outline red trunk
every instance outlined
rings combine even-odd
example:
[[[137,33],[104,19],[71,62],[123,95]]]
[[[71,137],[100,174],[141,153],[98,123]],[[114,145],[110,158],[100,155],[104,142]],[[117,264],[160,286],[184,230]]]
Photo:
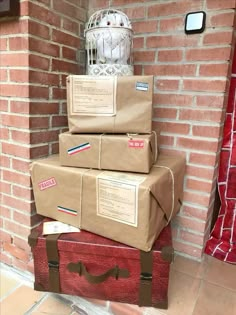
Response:
[[[42,225],[34,230],[29,237],[29,242],[32,247],[34,259],[35,285],[35,290],[42,291],[54,292],[91,298],[127,303],[143,306],[152,306],[162,308],[167,308],[167,299],[169,276],[170,263],[173,255],[171,233],[171,229],[169,225],[162,231],[151,252],[147,253],[100,236],[84,231],[78,233],[60,234],[55,242],[55,236],[50,235],[46,237],[42,235]]]

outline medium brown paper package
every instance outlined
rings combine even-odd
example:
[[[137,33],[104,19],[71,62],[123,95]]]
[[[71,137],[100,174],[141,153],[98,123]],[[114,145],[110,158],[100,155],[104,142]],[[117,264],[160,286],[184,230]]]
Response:
[[[31,164],[31,175],[36,206],[38,214],[66,223],[139,249],[149,251],[161,231],[175,215],[180,208],[183,191],[183,181],[185,170],[185,160],[178,156],[166,156],[160,155],[156,163],[152,168],[149,174],[138,174],[123,172],[104,171],[60,166],[58,155],[36,161]]]
[[[151,133],[152,129],[152,110],[153,88],[153,76],[103,76],[71,75],[67,77],[67,110],[69,130],[72,133]]]
[[[73,134],[66,132],[59,135],[59,150],[60,164],[64,166],[68,166],[88,168],[124,171],[144,173],[149,173],[151,167],[155,162],[158,154],[157,139],[156,131],[149,135],[133,135],[125,134],[127,135],[87,134]]]

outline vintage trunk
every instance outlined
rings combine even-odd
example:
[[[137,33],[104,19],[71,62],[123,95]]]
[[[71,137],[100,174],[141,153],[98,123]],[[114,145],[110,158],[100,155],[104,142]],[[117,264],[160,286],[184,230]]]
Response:
[[[151,167],[156,161],[158,153],[158,142],[157,140],[158,136],[156,132],[145,135],[133,135],[125,134],[119,135],[115,134],[111,135],[105,134],[73,134],[66,132],[59,135],[59,150],[60,164],[64,166],[68,166],[89,168],[109,170],[125,171],[132,172],[149,173]]]
[[[35,290],[60,293],[98,299],[127,303],[134,304],[141,306],[151,306],[161,308],[167,308],[168,304],[168,289],[170,264],[173,258],[173,253],[171,233],[171,228],[169,224],[161,233],[150,252],[144,252],[139,250],[85,231],[65,234],[52,234],[46,236],[42,235],[43,222],[40,226],[34,229],[29,237],[29,243],[32,249],[33,257],[34,258]]]
[[[106,171],[72,167],[65,167],[60,165],[58,156],[53,156],[33,162],[31,166],[31,175],[37,213],[42,215],[71,225],[145,251],[149,252],[161,231],[180,209],[183,192],[183,182],[185,170],[185,159],[179,156],[166,156],[160,154],[156,163],[148,174]]]
[[[138,76],[99,76],[77,75],[70,75],[67,79],[67,107],[69,131],[72,133],[139,133],[147,134],[152,132],[153,80],[153,76]]]

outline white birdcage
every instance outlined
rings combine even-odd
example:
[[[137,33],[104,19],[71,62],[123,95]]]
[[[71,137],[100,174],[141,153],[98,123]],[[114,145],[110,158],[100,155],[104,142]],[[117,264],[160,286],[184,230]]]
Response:
[[[133,75],[133,62],[132,58],[133,38],[133,32],[131,24],[126,14],[118,10],[110,9],[106,9],[95,12],[90,18],[85,28],[86,49],[87,55],[87,75]]]

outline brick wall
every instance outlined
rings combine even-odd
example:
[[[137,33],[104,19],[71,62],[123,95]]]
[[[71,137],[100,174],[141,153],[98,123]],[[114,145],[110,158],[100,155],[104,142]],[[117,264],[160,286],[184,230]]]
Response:
[[[1,216],[0,220],[1,236],[1,261],[22,269],[26,268],[31,253],[26,241],[30,230],[41,218],[36,215],[29,173],[29,164],[32,160],[58,152],[58,134],[67,127],[65,79],[68,73],[84,73],[84,52],[83,29],[89,4],[89,15],[96,10],[110,6],[126,12],[131,19],[135,33],[134,46],[135,74],[153,74],[155,79],[153,128],[161,130],[161,150],[170,154],[183,154],[187,160],[184,201],[181,212],[173,222],[175,250],[198,260],[201,256],[205,240],[208,236],[213,209],[220,147],[228,86],[228,75],[232,69],[230,62],[234,40],[233,31],[235,0],[201,0],[197,1],[179,0],[138,1],[132,0],[39,0],[21,0],[21,11],[20,18],[16,20],[8,19],[1,20],[0,59],[1,63],[0,74],[1,148]],[[207,13],[205,33],[200,34],[184,35],[184,19],[187,13],[203,9]]]
[[[1,217],[0,221],[1,233],[1,261],[21,269],[26,269],[29,261],[30,250],[26,241],[31,229],[41,218],[36,214],[29,173],[29,164],[32,160],[58,152],[58,134],[67,127],[65,78],[70,73],[78,74],[84,72],[84,52],[83,27],[87,17],[87,1],[59,0],[44,0],[36,1],[22,0],[20,6],[20,19],[2,19],[0,27],[0,60],[1,64],[0,73],[1,149]]]
[[[161,150],[169,154],[181,154],[185,156],[187,161],[183,206],[181,212],[173,222],[175,250],[187,256],[198,259],[201,257],[205,241],[209,235],[213,208],[214,204],[219,155],[228,89],[228,76],[231,70],[232,49],[234,45],[233,31],[235,8],[235,0],[209,0],[189,1],[185,0],[173,1],[160,0],[156,1],[116,0],[90,0],[89,16],[95,10],[110,7],[122,10],[128,15],[132,22],[134,33],[134,52],[135,74],[154,75],[155,84],[153,128],[161,131]],[[184,35],[184,20],[187,13],[202,10],[206,12],[206,29],[202,34]]]

